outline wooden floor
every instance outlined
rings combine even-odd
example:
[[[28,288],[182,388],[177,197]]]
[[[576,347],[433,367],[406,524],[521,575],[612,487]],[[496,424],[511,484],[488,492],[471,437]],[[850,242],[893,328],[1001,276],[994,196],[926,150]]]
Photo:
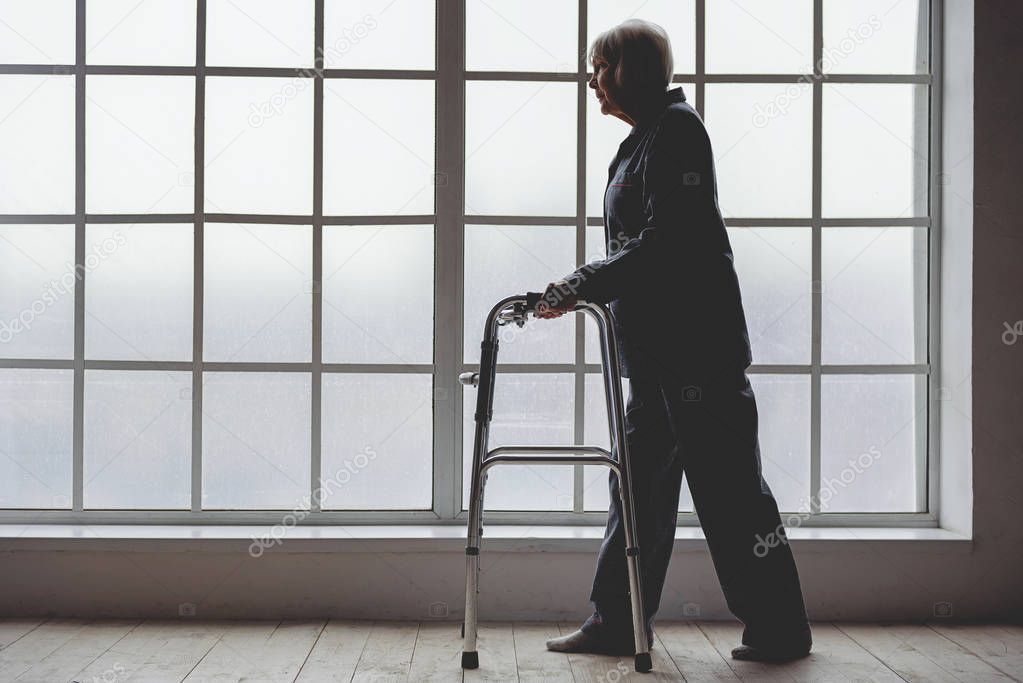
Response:
[[[814,648],[810,657],[781,666],[735,661],[728,657],[742,630],[737,622],[657,622],[652,674],[635,674],[631,657],[557,654],[544,650],[545,638],[573,631],[577,623],[481,623],[479,637],[480,669],[461,672],[459,623],[322,620],[300,621],[0,620],[0,681],[105,683],[190,681],[588,681],[614,683],[623,679],[661,681],[1020,681],[1023,676],[1023,627],[1014,625],[892,624],[814,623]]]

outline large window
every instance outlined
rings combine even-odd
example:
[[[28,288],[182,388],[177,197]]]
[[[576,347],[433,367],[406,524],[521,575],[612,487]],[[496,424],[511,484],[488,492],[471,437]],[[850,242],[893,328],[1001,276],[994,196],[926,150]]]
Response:
[[[500,297],[534,289],[604,254],[601,209],[609,162],[629,127],[601,113],[587,85],[586,45],[602,30],[632,15],[655,21],[669,31],[675,52],[675,83],[704,117],[714,146],[719,188],[751,332],[765,474],[782,508],[805,524],[930,524],[934,521],[928,396],[933,394],[936,225],[936,73],[931,36],[940,8],[922,0],[631,0],[552,0],[538,7],[516,0],[200,0],[0,1],[0,504],[8,520],[271,520],[294,508],[319,521],[460,520],[467,498],[475,391],[456,384],[456,373],[477,367],[484,314]],[[582,315],[503,329],[492,443],[608,442],[594,328]],[[581,466],[520,466],[495,469],[487,483],[487,510],[506,521],[602,521],[608,505],[607,469]],[[684,488],[680,520],[697,523]]]

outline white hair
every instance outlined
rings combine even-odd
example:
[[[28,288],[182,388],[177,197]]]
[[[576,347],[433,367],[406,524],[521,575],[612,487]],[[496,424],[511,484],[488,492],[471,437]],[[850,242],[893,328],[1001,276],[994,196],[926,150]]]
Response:
[[[636,18],[631,18],[599,34],[591,44],[588,57],[590,64],[598,57],[606,61],[613,70],[616,85],[639,89],[655,88],[659,90],[668,89],[673,73],[673,59],[670,41],[666,31],[659,24]]]

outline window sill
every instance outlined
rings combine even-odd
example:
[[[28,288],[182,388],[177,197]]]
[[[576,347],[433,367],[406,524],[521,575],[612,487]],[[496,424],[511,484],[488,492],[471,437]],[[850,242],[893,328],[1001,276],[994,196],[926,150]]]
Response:
[[[142,525],[0,524],[0,549],[5,552],[23,551],[246,552],[257,554],[277,552],[309,553],[328,552],[464,552],[466,527],[459,525],[334,525],[285,527],[264,525]],[[798,552],[830,552],[837,544],[845,547],[857,543],[897,544],[921,552],[972,552],[972,538],[940,528],[800,527],[785,530],[790,542]],[[484,525],[482,552],[597,552],[604,534],[603,526],[534,525]],[[706,552],[706,544],[702,529],[693,526],[677,528],[674,552]]]

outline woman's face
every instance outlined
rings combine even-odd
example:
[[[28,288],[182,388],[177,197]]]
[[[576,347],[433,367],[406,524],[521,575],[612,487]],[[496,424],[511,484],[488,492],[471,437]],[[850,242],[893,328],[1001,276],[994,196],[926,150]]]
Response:
[[[613,71],[607,61],[600,57],[595,57],[593,61],[593,75],[589,82],[589,87],[594,89],[601,106],[601,113],[607,115],[615,115],[623,113],[621,99],[622,93],[615,84]]]

